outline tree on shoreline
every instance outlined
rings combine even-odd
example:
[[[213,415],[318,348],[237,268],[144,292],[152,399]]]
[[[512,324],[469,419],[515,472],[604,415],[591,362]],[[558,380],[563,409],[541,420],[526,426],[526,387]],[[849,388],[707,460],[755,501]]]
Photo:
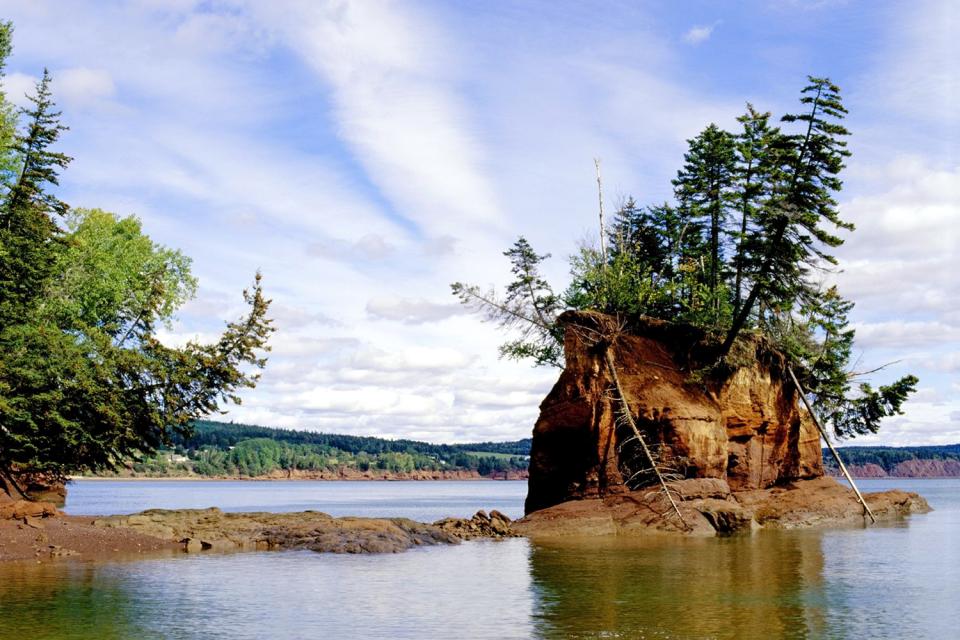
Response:
[[[839,176],[849,155],[845,138],[850,134],[840,123],[846,113],[838,87],[826,78],[809,77],[799,96],[803,111],[782,116],[781,122],[798,130],[786,131],[770,125],[770,114],[757,111],[751,104],[738,120],[744,129],[735,135],[710,125],[689,142],[684,165],[673,182],[676,202],[642,208],[631,198],[620,208],[608,233],[609,253],[585,245],[570,260],[572,282],[554,309],[554,318],[564,308],[598,311],[624,317],[643,315],[700,327],[715,344],[715,364],[707,369],[737,367],[732,347],[745,332],[763,335],[788,359],[817,410],[840,438],[876,432],[883,417],[897,414],[918,383],[912,374],[877,389],[865,383],[856,384],[859,374],[850,370],[854,333],[847,320],[854,303],[844,300],[835,287],[823,288],[823,276],[838,263],[831,252],[843,243],[838,231],[852,231],[854,226],[840,218],[835,195],[843,187]],[[507,314],[512,310],[492,303],[497,296],[463,296],[480,290],[457,282],[453,292],[508,330],[524,322],[523,314]],[[538,322],[524,326],[521,339],[547,353],[553,350],[562,355],[562,333],[555,324]],[[521,359],[533,352],[501,347],[501,355]]]
[[[188,257],[150,241],[135,217],[124,218],[99,210],[72,210],[51,191],[71,159],[53,148],[64,128],[52,100],[50,73],[43,71],[21,132],[6,135],[3,117],[11,108],[0,99],[0,171],[4,189],[0,197],[0,485],[17,491],[16,474],[37,471],[60,479],[67,474],[114,467],[132,454],[148,454],[169,441],[173,432],[189,432],[191,421],[217,411],[221,404],[239,401],[238,390],[255,386],[273,328],[267,314],[270,301],[264,297],[258,272],[252,288],[242,293],[249,310],[238,320],[228,323],[219,339],[207,345],[191,341],[181,347],[168,347],[156,337],[156,327],[171,320],[176,310],[196,292]],[[0,70],[10,49],[11,23],[0,24]]]

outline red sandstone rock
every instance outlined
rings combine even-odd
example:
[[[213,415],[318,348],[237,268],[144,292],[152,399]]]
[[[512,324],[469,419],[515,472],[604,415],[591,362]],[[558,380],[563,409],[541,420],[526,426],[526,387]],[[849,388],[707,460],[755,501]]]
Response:
[[[813,424],[799,408],[794,388],[783,380],[782,360],[759,339],[753,339],[751,363],[721,377],[697,382],[695,372],[710,358],[703,332],[692,327],[645,318],[633,321],[610,348],[634,418],[650,443],[659,446],[688,478],[714,478],[726,481],[732,490],[763,488],[798,479],[820,477],[823,473],[819,436]],[[615,420],[618,405],[603,355],[604,344],[593,344],[597,335],[608,334],[616,321],[607,315],[585,312],[566,312],[559,320],[566,326],[565,347],[566,368],[541,406],[540,417],[534,427],[526,513],[574,499],[609,496],[628,491],[624,479],[625,467],[618,448],[625,434],[618,433]]]

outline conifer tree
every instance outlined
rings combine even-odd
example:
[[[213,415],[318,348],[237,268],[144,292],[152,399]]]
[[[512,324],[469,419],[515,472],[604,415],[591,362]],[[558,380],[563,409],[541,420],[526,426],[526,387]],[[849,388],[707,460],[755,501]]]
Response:
[[[50,92],[50,74],[45,70],[42,79],[38,82],[35,95],[29,97],[34,107],[23,112],[28,119],[25,131],[14,138],[11,149],[18,159],[20,172],[0,206],[0,245],[4,249],[0,259],[0,328],[14,321],[28,311],[41,294],[46,282],[50,278],[56,257],[55,245],[61,236],[55,217],[65,213],[68,207],[48,191],[48,187],[58,185],[58,172],[69,164],[70,157],[50,149],[66,126],[61,125]]]
[[[677,201],[690,220],[700,221],[706,233],[709,250],[705,277],[711,299],[715,323],[719,321],[720,295],[723,273],[723,256],[722,245],[726,232],[727,220],[734,197],[733,190],[736,180],[736,160],[734,140],[732,135],[711,124],[695,138],[688,141],[689,148],[684,157],[685,164],[673,181]]]
[[[749,103],[746,113],[737,118],[743,128],[736,136],[737,169],[736,202],[739,218],[736,236],[736,249],[733,264],[735,272],[733,290],[733,316],[738,314],[743,302],[743,286],[748,254],[756,254],[757,249],[749,244],[749,231],[755,229],[765,200],[769,198],[772,189],[779,177],[778,145],[779,129],[770,126],[769,121],[772,114],[759,112]]]
[[[808,85],[802,90],[800,103],[808,106],[805,113],[784,115],[782,121],[787,123],[800,122],[806,124],[803,133],[778,136],[774,146],[777,180],[772,186],[770,197],[764,203],[753,238],[754,254],[749,261],[749,275],[752,281],[751,289],[734,320],[720,349],[720,358],[726,355],[739,333],[747,323],[761,294],[766,305],[773,306],[805,296],[811,291],[805,276],[818,261],[834,264],[836,260],[825,250],[842,244],[842,240],[820,225],[826,222],[837,228],[851,230],[854,226],[841,220],[834,195],[843,185],[838,176],[849,153],[844,139],[849,133],[839,122],[846,113],[837,87],[829,79],[810,77]]]
[[[9,187],[0,194],[0,490],[17,490],[16,473],[35,470],[58,476],[85,470],[115,467],[131,455],[150,452],[170,440],[172,432],[189,432],[191,421],[217,410],[224,403],[239,402],[238,391],[257,382],[272,328],[258,273],[252,290],[243,291],[248,313],[226,326],[220,338],[211,344],[190,343],[177,349],[163,344],[154,332],[196,289],[187,258],[148,240],[135,218],[122,219],[102,211],[82,211],[62,224],[67,207],[52,191],[71,159],[53,148],[64,128],[50,93],[51,76],[45,70],[29,109],[23,111],[24,131],[9,139],[0,135],[0,159],[12,157],[17,176],[3,183]],[[9,48],[10,25],[0,23],[0,68]]]
[[[484,292],[477,286],[457,282],[451,285],[452,292],[465,304],[485,314],[488,320],[495,322],[502,328],[516,331],[519,337],[500,345],[500,356],[515,359],[531,358],[536,365],[547,364],[559,367],[563,366],[562,330],[556,324],[557,315],[563,308],[563,302],[554,292],[540,272],[540,263],[549,258],[550,254],[537,254],[525,238],[521,236],[503,255],[509,259],[514,279],[507,287],[506,294],[502,299],[492,290]]]

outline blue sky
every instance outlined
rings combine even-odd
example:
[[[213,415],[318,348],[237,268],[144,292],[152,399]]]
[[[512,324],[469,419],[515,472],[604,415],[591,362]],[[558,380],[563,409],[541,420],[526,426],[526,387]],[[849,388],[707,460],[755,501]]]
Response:
[[[62,148],[77,159],[62,179],[62,197],[70,203],[139,215],[152,237],[191,256],[202,288],[164,338],[172,342],[213,335],[225,320],[241,312],[239,292],[261,268],[278,318],[273,353],[261,384],[227,420],[448,442],[526,437],[557,372],[496,360],[497,331],[461,311],[448,291],[451,280],[503,286],[510,276],[500,253],[521,233],[540,251],[554,254],[548,273],[558,290],[566,285],[565,259],[595,226],[594,157],[602,159],[607,200],[664,201],[688,139],[710,122],[731,128],[747,101],[778,115],[793,109],[806,75],[828,75],[844,89],[853,139],[840,210],[859,227],[839,252],[844,270],[834,278],[854,301],[861,370],[896,360],[874,383],[911,371],[921,376],[920,390],[906,411],[862,443],[913,444],[960,442],[960,246],[960,8],[950,0],[909,2],[450,2],[175,0],[0,2],[0,15],[16,22],[15,48],[3,89],[18,102],[47,65],[68,126]]]

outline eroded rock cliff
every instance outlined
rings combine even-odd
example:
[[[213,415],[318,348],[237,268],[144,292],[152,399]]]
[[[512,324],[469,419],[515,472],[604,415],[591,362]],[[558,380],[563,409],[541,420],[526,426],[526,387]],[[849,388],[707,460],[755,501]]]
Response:
[[[662,464],[683,478],[715,478],[724,480],[733,491],[767,488],[794,480],[815,478],[824,475],[817,429],[799,407],[795,390],[784,381],[783,360],[760,339],[745,339],[745,366],[705,376],[698,372],[711,360],[709,343],[701,330],[642,317],[622,326],[612,317],[588,312],[567,312],[559,319],[565,325],[565,369],[544,402],[533,433],[526,513],[532,512],[571,500],[609,496],[629,492],[630,478],[637,472],[635,460],[626,458],[627,444],[631,433],[618,424],[619,401],[603,354],[610,350],[624,394],[638,428],[656,449]]]

